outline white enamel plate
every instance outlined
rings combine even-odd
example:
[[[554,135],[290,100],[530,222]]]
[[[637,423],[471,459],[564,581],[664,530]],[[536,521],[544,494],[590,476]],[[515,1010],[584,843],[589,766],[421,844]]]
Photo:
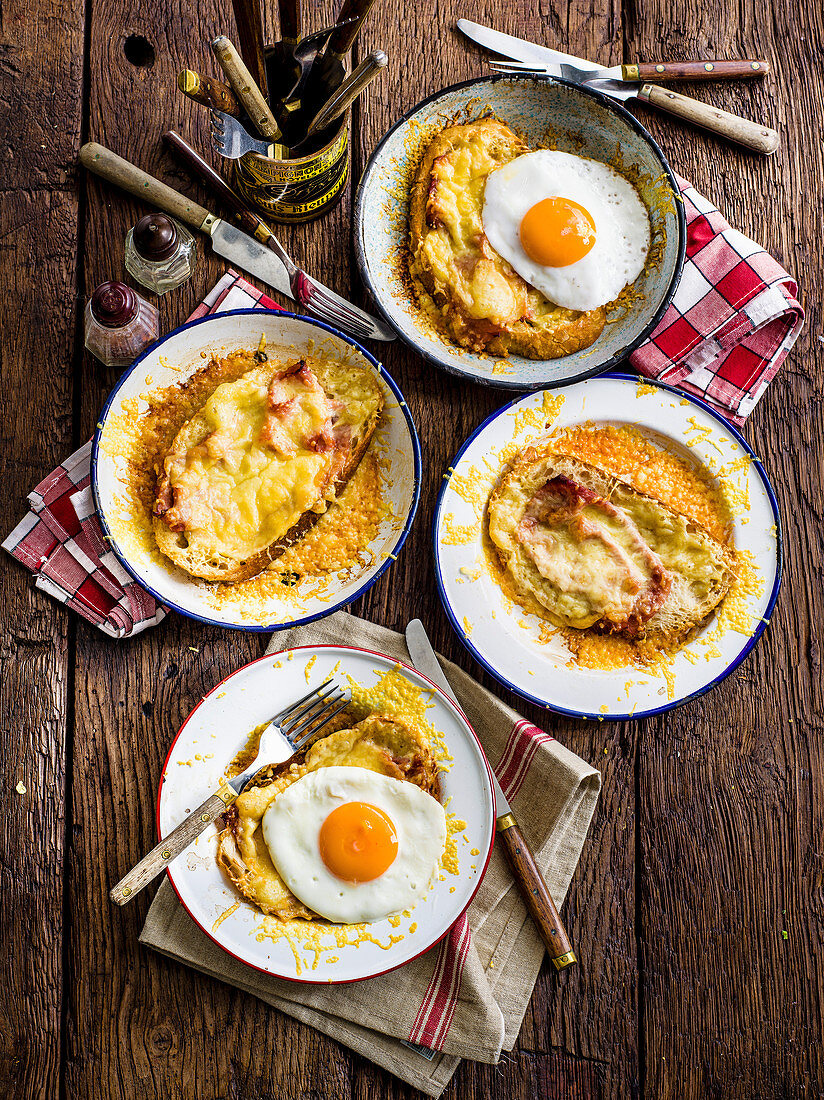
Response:
[[[444,936],[474,898],[489,859],[494,835],[494,801],[488,764],[474,732],[459,709],[431,682],[404,664],[402,674],[424,692],[431,705],[426,717],[442,736],[451,759],[441,766],[442,798],[448,814],[467,824],[457,835],[458,874],[446,869],[437,874],[425,897],[404,916],[374,922],[367,927],[369,939],[355,933],[309,935],[304,922],[290,922],[287,936],[276,918],[266,916],[239,895],[221,871],[216,860],[217,830],[213,824],[167,870],[179,899],[194,920],[213,941],[240,961],[275,976],[303,983],[333,983],[361,980],[394,969],[421,954]],[[399,662],[368,650],[334,646],[314,646],[267,655],[232,674],[205,697],[182,726],[167,756],[158,797],[158,832],[165,837],[194,808],[216,790],[227,765],[246,744],[250,733],[275,713],[322,683],[338,665],[336,676],[345,684],[347,674],[367,689]]]
[[[716,616],[675,656],[672,664],[656,670],[630,668],[602,671],[577,666],[560,633],[541,641],[541,620],[508,601],[486,565],[479,501],[486,501],[500,471],[503,455],[543,433],[533,425],[543,407],[544,391],[521,398],[491,416],[464,445],[449,468],[436,509],[434,531],[436,567],[441,598],[454,628],[475,658],[502,683],[527,700],[570,715],[599,719],[637,718],[659,713],[712,688],[742,661],[765,629],[777,596],[781,570],[780,521],[774,494],[760,463],[740,434],[702,403],[664,385],[641,384],[635,376],[611,374],[576,384],[552,396],[561,403],[551,429],[587,424],[626,425],[636,427],[653,442],[709,469],[743,504],[735,509],[734,534],[736,549],[749,551],[756,580],[742,617],[715,638]],[[466,493],[467,477],[474,489]]]
[[[420,450],[414,424],[397,385],[369,352],[338,331],[314,319],[283,312],[242,310],[216,314],[185,325],[154,345],[125,372],[111,394],[97,426],[92,448],[91,477],[96,506],[107,538],[124,567],[159,601],[187,616],[216,625],[251,630],[271,630],[315,620],[356,599],[390,566],[404,543],[416,511],[420,482]],[[385,493],[391,504],[391,515],[383,521],[369,549],[370,563],[333,578],[326,589],[318,593],[258,591],[254,585],[216,586],[195,579],[179,569],[140,534],[134,516],[143,513],[128,484],[129,422],[147,410],[146,395],[186,380],[212,356],[257,346],[264,333],[268,350],[289,357],[310,353],[331,354],[375,372],[386,401],[377,436],[385,467]]]

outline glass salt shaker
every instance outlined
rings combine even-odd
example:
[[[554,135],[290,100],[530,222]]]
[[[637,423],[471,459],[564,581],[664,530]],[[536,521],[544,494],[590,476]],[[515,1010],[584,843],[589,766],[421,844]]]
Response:
[[[159,334],[159,314],[157,308],[143,298],[132,289],[119,281],[109,281],[98,286],[86,306],[84,317],[86,348],[106,366],[127,367],[146,347],[157,339]]]
[[[179,286],[190,278],[194,270],[195,256],[195,244],[193,236],[181,225],[163,214],[156,213],[144,216],[127,234],[125,245],[125,267],[134,279],[160,296]]]

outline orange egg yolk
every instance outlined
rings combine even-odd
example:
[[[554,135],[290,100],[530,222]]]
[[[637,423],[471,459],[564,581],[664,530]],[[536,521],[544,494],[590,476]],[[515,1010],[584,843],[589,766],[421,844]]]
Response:
[[[573,200],[558,196],[552,196],[544,199],[533,205],[526,213],[521,221],[519,233],[522,246],[527,255],[538,264],[548,267],[565,267],[577,262],[590,251],[595,242],[596,233],[594,221],[589,211]]]
[[[320,829],[319,840],[320,855],[327,869],[339,879],[354,884],[371,881],[385,872],[397,857],[398,843],[395,827],[391,819],[379,808],[363,802],[350,802],[339,806],[327,816]]]

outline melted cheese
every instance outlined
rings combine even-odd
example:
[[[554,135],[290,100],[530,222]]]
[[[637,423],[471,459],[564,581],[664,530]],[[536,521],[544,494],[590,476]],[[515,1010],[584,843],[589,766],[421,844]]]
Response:
[[[316,452],[306,442],[323,429],[329,415],[329,400],[320,388],[308,388],[292,376],[283,383],[294,404],[290,414],[278,422],[284,441],[280,451],[267,444],[262,430],[267,414],[268,383],[260,372],[254,371],[248,376],[218,386],[197,416],[198,441],[188,447],[182,463],[174,456],[166,462],[170,482],[184,519],[189,545],[203,544],[207,553],[238,557],[260,550],[283,536],[307,510],[323,510],[323,494],[333,454]]]

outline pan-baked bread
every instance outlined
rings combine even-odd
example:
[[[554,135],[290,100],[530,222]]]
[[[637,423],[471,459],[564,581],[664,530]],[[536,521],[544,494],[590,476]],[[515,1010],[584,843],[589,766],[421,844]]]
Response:
[[[383,407],[383,395],[377,380],[366,368],[324,359],[285,362],[271,358],[234,380],[215,386],[198,412],[180,428],[162,463],[153,512],[153,527],[159,549],[184,571],[206,580],[231,584],[255,576],[304,534],[342,491],[367,449]]]
[[[420,302],[434,325],[458,344],[478,352],[502,355],[512,352],[537,360],[559,358],[590,346],[602,332],[606,318],[605,307],[583,312],[563,308],[547,300],[540,292],[528,285],[490,245],[483,231],[482,216],[487,175],[528,151],[522,140],[504,124],[490,117],[466,124],[446,127],[429,143],[417,167],[410,198],[410,274],[421,285]]]
[[[241,894],[265,913],[285,921],[297,918],[311,920],[317,916],[292,894],[274,867],[263,836],[262,819],[269,806],[280,793],[303,776],[324,767],[338,766],[361,767],[393,778],[410,781],[440,801],[440,783],[437,765],[429,745],[415,727],[399,718],[373,714],[354,726],[322,737],[284,762],[265,769],[253,778],[226,814],[226,825],[219,838],[218,861],[226,874]]]
[[[513,590],[527,600],[532,608],[556,625],[581,629],[594,628],[630,639],[641,639],[665,650],[675,647],[701,624],[726,595],[732,579],[733,553],[696,523],[668,509],[664,504],[584,461],[552,450],[550,445],[527,447],[516,459],[489,502],[489,533]]]

